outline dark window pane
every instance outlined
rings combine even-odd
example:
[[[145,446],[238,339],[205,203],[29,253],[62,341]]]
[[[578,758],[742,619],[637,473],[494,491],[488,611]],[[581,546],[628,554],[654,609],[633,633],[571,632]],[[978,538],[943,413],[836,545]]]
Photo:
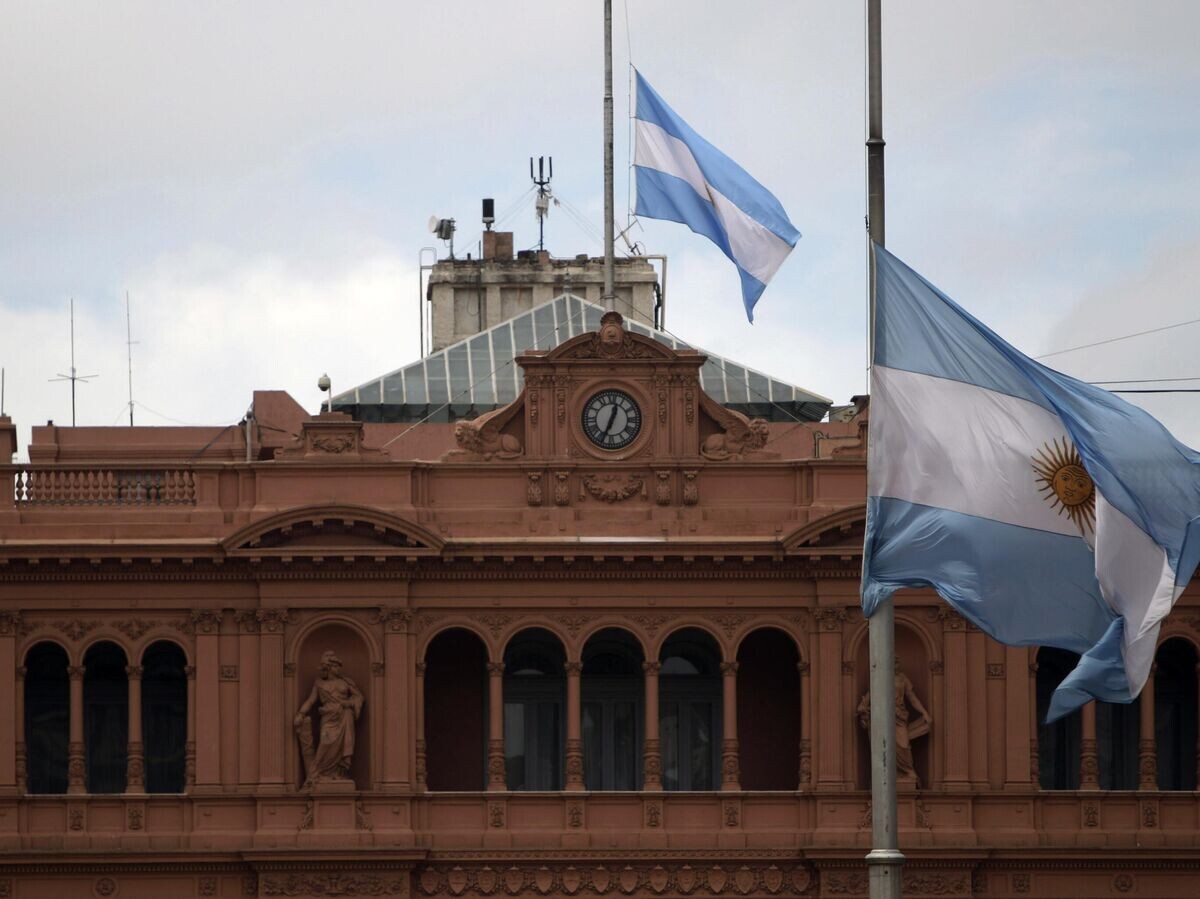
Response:
[[[126,785],[126,772],[128,717],[128,676],[125,671],[126,659],[122,649],[110,643],[100,643],[90,649],[85,658],[84,699],[84,729],[87,791],[95,794],[124,792]]]
[[[680,790],[680,750],[679,703],[667,702],[662,704],[660,712],[660,732],[663,772],[663,785],[665,790]]]
[[[67,773],[69,726],[69,682],[67,674],[68,659],[64,649],[52,643],[42,643],[35,646],[26,654],[25,697],[25,731],[28,787],[29,793],[42,794],[66,793],[68,784]]]
[[[509,790],[523,790],[528,788],[526,784],[525,705],[518,702],[505,702],[504,709],[505,752],[507,783]]]
[[[184,791],[185,771],[185,750],[187,710],[187,690],[184,669],[186,660],[181,649],[171,643],[156,643],[147,649],[143,657],[142,714],[145,761],[145,790],[150,793],[178,793]]]
[[[636,740],[637,718],[637,705],[633,702],[616,702],[612,704],[613,714],[613,782],[611,788],[618,790],[633,790],[637,788],[637,749]]]
[[[604,790],[604,782],[602,777],[603,741],[602,704],[598,702],[584,702],[582,706],[581,734],[584,750],[585,776],[585,784],[589,790]]]

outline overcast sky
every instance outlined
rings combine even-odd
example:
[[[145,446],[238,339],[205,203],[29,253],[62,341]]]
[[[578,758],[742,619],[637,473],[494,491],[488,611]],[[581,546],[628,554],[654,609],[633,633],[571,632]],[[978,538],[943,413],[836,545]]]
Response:
[[[71,420],[68,385],[47,381],[69,367],[67,300],[76,298],[77,368],[99,378],[79,388],[79,424],[127,422],[124,294],[132,296],[137,423],[228,424],[242,417],[254,388],[283,388],[313,410],[323,370],[340,391],[399,367],[417,356],[417,262],[430,214],[458,218],[460,249],[475,241],[480,197],[494,196],[502,213],[527,192],[529,155],[554,155],[556,193],[601,229],[602,5],[599,0],[427,3],[3,2],[0,6],[0,364],[7,369],[7,410],[21,425]],[[1034,355],[1200,317],[1200,52],[1200,4],[1189,1],[990,2],[883,0],[888,246],[1022,350]],[[745,322],[736,271],[713,246],[677,225],[647,220],[634,235],[649,251],[670,255],[667,326],[683,339],[841,401],[864,389],[864,13],[859,2],[627,0],[614,0],[619,218],[626,210],[628,58],[683,117],[775,192],[804,236],[757,306],[755,326]],[[1200,387],[1199,324],[1052,358],[1061,370],[1090,379],[1197,378],[1160,387]],[[1137,398],[1191,446],[1200,446],[1200,393]],[[601,253],[601,245],[560,208],[552,210],[546,241],[553,254]],[[526,204],[508,221],[521,248],[537,242],[533,208]]]

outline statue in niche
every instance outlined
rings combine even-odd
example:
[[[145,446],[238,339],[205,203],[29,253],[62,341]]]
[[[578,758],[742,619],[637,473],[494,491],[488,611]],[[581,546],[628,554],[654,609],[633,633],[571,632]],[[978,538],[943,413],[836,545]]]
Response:
[[[896,767],[897,782],[919,786],[919,780],[915,769],[911,745],[913,740],[928,734],[932,723],[932,718],[916,695],[911,680],[902,672],[897,663],[894,682]],[[870,734],[870,691],[862,697],[857,709],[859,724]],[[914,713],[917,717],[912,721]]]
[[[324,651],[321,656],[319,672],[309,696],[299,709],[294,719],[294,728],[300,744],[306,776],[305,787],[312,787],[323,781],[348,781],[355,744],[355,725],[361,713],[364,702],[363,694],[353,680],[341,673],[342,662],[333,651]],[[314,749],[312,727],[308,716],[315,704],[318,708],[319,720],[319,741]]]

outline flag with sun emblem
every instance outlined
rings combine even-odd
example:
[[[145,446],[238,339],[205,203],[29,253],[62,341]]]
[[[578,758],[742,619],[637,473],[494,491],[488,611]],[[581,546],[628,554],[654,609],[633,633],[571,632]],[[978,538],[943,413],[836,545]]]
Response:
[[[1160,625],[1200,562],[1200,453],[1181,445],[1155,418],[1111,393],[1058,373],[1021,354],[887,251],[876,246],[876,303],[862,602],[866,615],[900,587],[932,587],[965,617],[996,639],[1009,644],[1054,646],[1082,654],[1079,663],[1056,690],[1047,717],[1053,721],[1091,700],[1128,703],[1139,693],[1149,673]]]

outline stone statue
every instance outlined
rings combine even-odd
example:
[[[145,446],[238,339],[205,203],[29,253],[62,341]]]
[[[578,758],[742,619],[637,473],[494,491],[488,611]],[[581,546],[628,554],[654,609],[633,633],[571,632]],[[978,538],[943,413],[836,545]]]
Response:
[[[364,696],[352,679],[341,673],[342,662],[333,651],[325,651],[321,657],[319,673],[309,696],[299,709],[294,719],[294,728],[300,744],[305,768],[305,786],[314,786],[322,781],[347,781],[355,746],[355,724],[361,713],[364,702]],[[308,716],[314,705],[318,703],[319,725],[319,741],[314,751],[312,727]]]
[[[912,754],[911,741],[928,734],[933,720],[916,695],[911,681],[897,666],[894,681],[895,699],[896,759],[897,781],[919,785]],[[870,691],[862,697],[857,709],[859,724],[870,734]],[[917,714],[916,720],[909,720],[913,712]]]

